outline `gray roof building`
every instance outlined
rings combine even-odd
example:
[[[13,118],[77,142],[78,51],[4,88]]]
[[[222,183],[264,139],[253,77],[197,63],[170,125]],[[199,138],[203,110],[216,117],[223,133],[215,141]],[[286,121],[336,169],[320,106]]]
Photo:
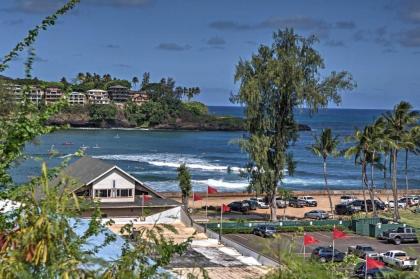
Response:
[[[99,206],[104,215],[115,217],[127,217],[138,216],[143,212],[145,208],[152,210],[154,213],[181,205],[177,202],[166,198],[136,178],[115,165],[110,164],[102,160],[89,157],[83,157],[68,166],[60,173],[59,178],[67,177],[72,180],[70,191],[74,192],[77,196],[84,197],[91,200],[99,201]]]

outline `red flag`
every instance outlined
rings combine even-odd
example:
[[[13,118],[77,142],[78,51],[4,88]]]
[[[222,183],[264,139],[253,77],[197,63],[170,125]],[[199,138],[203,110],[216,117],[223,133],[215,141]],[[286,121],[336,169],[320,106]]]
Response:
[[[147,202],[151,200],[152,198],[152,196],[148,195],[143,195],[143,198],[144,202]]]
[[[332,236],[333,234],[333,239],[339,239],[347,237],[347,234],[342,231],[335,228],[333,230]]]
[[[208,194],[213,194],[218,192],[217,189],[210,186],[208,186]]]
[[[193,200],[196,201],[203,200],[203,198],[198,194],[194,193],[193,196]]]
[[[227,205],[223,204],[222,206],[222,210],[223,214],[225,212],[230,212],[230,207]]]
[[[366,266],[367,270],[380,268],[384,267],[384,263],[369,257],[366,257]]]
[[[306,246],[318,243],[319,242],[314,236],[307,234],[305,234],[304,237],[304,246]]]

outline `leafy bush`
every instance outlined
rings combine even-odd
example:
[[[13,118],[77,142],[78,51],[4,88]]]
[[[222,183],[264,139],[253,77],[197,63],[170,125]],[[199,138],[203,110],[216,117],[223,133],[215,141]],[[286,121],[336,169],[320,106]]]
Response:
[[[110,104],[108,105],[92,105],[89,110],[89,114],[91,118],[92,121],[97,122],[113,120],[115,119],[117,113],[117,109],[115,105],[114,104]]]
[[[184,103],[182,104],[184,109],[188,111],[197,116],[202,115],[207,115],[208,113],[208,109],[206,105],[200,102],[199,102],[193,101],[195,102],[190,102]]]

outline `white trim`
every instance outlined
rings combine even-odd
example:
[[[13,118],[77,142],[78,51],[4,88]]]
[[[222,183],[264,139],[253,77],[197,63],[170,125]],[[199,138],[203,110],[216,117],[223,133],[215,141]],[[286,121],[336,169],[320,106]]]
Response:
[[[107,174],[112,171],[116,169],[118,170],[132,179],[136,182],[140,184],[141,184],[141,186],[145,188],[157,196],[161,198],[165,199],[165,197],[159,194],[152,189],[148,186],[139,180],[122,169],[115,165],[109,169],[95,178],[85,184],[85,186],[89,185],[93,183]],[[75,192],[77,190],[76,188]]]

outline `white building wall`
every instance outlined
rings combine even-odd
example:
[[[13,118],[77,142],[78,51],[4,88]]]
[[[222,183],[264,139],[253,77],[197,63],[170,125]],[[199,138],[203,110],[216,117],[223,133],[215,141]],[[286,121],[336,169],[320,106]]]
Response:
[[[135,182],[126,178],[116,170],[112,170],[114,171],[102,179],[95,182],[92,187],[92,194],[97,189],[113,189],[114,181],[115,179],[115,189],[132,189],[133,197],[119,198],[98,198],[102,202],[133,202],[135,194]]]

